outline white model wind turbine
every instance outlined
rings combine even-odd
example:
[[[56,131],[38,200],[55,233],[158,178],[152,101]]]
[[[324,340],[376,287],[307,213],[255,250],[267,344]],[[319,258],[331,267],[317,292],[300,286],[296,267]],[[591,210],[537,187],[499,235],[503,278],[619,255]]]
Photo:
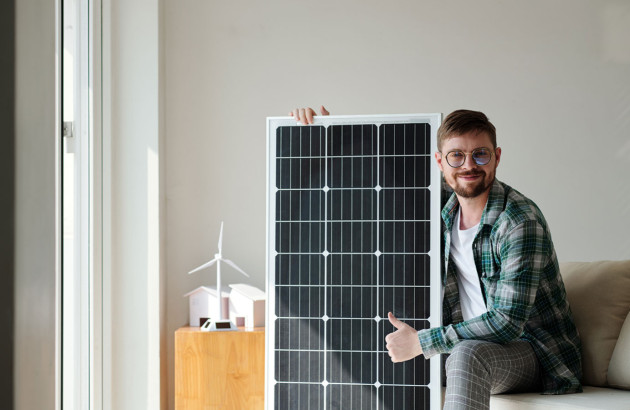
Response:
[[[222,253],[223,223],[222,221],[218,245],[218,253],[214,255],[214,259],[211,260],[187,273],[191,274],[212,266],[216,263],[217,267],[217,290],[218,312],[218,318],[206,322],[201,329],[203,331],[213,331],[218,330],[222,331],[229,330],[237,330],[237,326],[228,319],[223,319],[223,313],[221,285],[221,262],[224,262],[249,278],[249,275],[236,265],[235,263],[228,259],[223,258]]]

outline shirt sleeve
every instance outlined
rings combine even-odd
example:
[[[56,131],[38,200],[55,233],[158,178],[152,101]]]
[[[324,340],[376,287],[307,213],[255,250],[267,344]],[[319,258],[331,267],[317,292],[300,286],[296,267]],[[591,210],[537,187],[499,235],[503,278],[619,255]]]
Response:
[[[527,221],[515,226],[499,240],[498,255],[493,255],[493,246],[488,244],[482,251],[482,259],[499,257],[499,272],[491,275],[484,284],[491,289],[485,289],[488,305],[488,311],[480,316],[458,323],[419,331],[418,335],[424,356],[428,358],[436,354],[447,353],[461,340],[483,340],[498,343],[505,343],[516,340],[521,336],[534,304],[541,273],[549,260],[549,253],[552,248],[544,227],[536,221]]]

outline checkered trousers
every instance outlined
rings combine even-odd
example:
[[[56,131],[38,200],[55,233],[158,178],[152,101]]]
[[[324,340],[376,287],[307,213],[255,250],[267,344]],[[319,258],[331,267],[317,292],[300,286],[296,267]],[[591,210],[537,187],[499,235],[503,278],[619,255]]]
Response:
[[[536,355],[530,344],[525,341],[519,341],[506,344],[499,344],[490,342],[474,340],[464,340],[455,346],[446,361],[446,392],[444,410],[475,410],[489,409],[490,395],[509,392],[529,392],[542,390],[540,371],[540,366]]]

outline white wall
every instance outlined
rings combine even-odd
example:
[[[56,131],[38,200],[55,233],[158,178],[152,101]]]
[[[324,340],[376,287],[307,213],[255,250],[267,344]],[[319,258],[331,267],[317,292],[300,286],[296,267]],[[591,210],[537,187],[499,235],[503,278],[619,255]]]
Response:
[[[265,116],[283,115],[296,106],[324,104],[335,114],[368,114],[451,111],[462,107],[485,111],[496,126],[503,155],[498,177],[537,201],[549,221],[560,261],[630,258],[630,237],[627,233],[630,214],[630,186],[626,177],[630,163],[630,7],[626,1],[540,0],[527,2],[475,1],[321,1],[308,5],[294,1],[254,2],[225,2],[194,0],[164,0],[165,116],[166,150],[167,312],[169,400],[173,404],[173,331],[187,323],[188,302],[181,295],[201,284],[214,284],[214,270],[188,277],[185,273],[214,255],[220,222],[225,221],[224,254],[252,275],[251,284],[265,288]],[[245,279],[225,268],[225,283],[236,283]]]
[[[166,301],[161,296],[164,284],[161,273],[160,258],[160,153],[160,0],[103,0],[103,66],[103,173],[104,177],[103,230],[103,409],[159,409],[162,401],[166,407],[161,391],[161,358],[166,359],[161,346],[164,329],[161,313]]]
[[[58,181],[60,122],[56,102],[60,100],[57,86],[59,57],[56,53],[56,26],[58,5],[57,1],[29,0],[15,3],[15,210],[15,272],[1,272],[15,277],[15,288],[13,382],[13,409],[55,409],[59,399],[57,384],[60,369],[56,360],[59,344],[57,331],[60,262],[58,245],[60,216],[55,189]],[[12,404],[9,396],[5,405]],[[2,329],[10,334],[11,329]]]

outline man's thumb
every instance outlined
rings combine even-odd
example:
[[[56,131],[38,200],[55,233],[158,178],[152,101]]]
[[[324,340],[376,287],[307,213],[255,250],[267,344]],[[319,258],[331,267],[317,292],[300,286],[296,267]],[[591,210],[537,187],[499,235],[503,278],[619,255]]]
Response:
[[[395,328],[400,329],[404,324],[403,322],[399,320],[390,312],[388,312],[388,318],[390,322]]]

